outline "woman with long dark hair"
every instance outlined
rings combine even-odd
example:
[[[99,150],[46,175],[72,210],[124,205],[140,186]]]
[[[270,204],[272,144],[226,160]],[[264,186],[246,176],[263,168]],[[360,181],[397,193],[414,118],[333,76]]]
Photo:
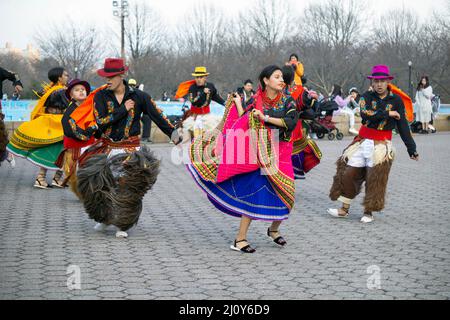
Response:
[[[298,119],[294,100],[283,92],[284,85],[281,68],[272,65],[263,69],[259,77],[260,87],[249,103],[244,108],[240,97],[237,93],[227,102],[224,117],[215,132],[206,132],[206,136],[194,138],[190,150],[191,163],[187,167],[195,180],[215,207],[226,214],[240,218],[240,227],[231,249],[246,253],[255,252],[247,240],[247,233],[252,220],[260,220],[273,222],[267,231],[267,236],[280,247],[287,243],[278,230],[282,222],[287,219],[294,204],[295,189],[293,168],[291,158],[293,147],[291,135],[296,126]]]
[[[422,76],[418,84],[417,89],[415,100],[417,105],[416,116],[416,121],[421,122],[422,124],[422,128],[421,133],[429,133],[428,128],[428,124],[432,118],[432,105],[431,101],[433,94],[432,88],[430,85],[428,76]]]

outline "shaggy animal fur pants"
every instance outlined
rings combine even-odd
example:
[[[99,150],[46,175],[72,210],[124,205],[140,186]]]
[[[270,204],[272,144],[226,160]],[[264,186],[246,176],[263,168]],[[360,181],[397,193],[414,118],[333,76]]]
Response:
[[[352,201],[361,191],[363,182],[365,182],[365,197],[363,203],[365,212],[380,211],[384,209],[385,201],[385,197],[388,179],[392,163],[392,159],[386,158],[386,160],[378,164],[374,164],[373,157],[375,150],[375,145],[373,140],[366,139],[361,143],[349,158],[345,162],[345,157],[341,157],[337,162],[337,170],[330,193],[330,197],[333,201],[337,200],[345,204],[350,205]]]

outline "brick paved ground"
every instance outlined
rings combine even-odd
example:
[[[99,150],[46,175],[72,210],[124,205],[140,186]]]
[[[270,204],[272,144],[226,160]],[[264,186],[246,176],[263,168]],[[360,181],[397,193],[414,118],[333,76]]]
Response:
[[[322,163],[303,181],[297,182],[297,205],[290,218],[280,229],[288,242],[287,248],[279,249],[265,235],[268,223],[256,222],[250,228],[249,239],[257,249],[257,254],[245,255],[229,250],[240,220],[219,214],[206,199],[183,167],[170,162],[171,145],[152,145],[155,152],[162,157],[162,170],[154,189],[145,197],[143,214],[139,224],[126,240],[115,239],[113,229],[105,234],[93,232],[94,222],[88,219],[81,204],[69,190],[36,190],[32,188],[36,168],[20,158],[14,171],[5,166],[0,167],[0,299],[102,299],[106,298],[149,299],[450,299],[450,133],[425,136],[416,136],[421,161],[417,163],[408,159],[406,150],[397,136],[394,141],[399,153],[391,174],[386,210],[377,216],[375,224],[363,225],[359,222],[362,210],[359,196],[349,219],[336,221],[324,212],[332,204],[327,196],[334,172],[334,160],[350,140],[318,142],[324,154]],[[70,265],[79,265],[81,273],[81,290],[69,290],[67,286],[67,270]],[[368,290],[369,269],[379,271],[381,289]]]

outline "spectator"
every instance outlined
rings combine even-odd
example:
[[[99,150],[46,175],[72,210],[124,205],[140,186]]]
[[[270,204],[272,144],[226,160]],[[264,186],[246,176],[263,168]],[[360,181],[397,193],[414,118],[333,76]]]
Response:
[[[241,96],[243,103],[244,107],[246,105],[253,96],[255,93],[255,91],[253,89],[253,82],[249,79],[244,82],[244,86],[237,89],[237,93]]]
[[[169,95],[168,95],[167,91],[164,91],[162,95],[161,101],[162,100],[164,102],[170,101]]]
[[[360,109],[359,105],[359,101],[361,96],[357,88],[354,87],[349,90],[349,96],[350,100],[348,104],[348,107],[354,111],[352,112],[356,115],[359,115]]]
[[[428,123],[432,120],[432,105],[431,100],[433,97],[433,93],[432,88],[429,83],[429,78],[426,76],[422,76],[420,81],[418,85],[415,99],[417,104],[416,121],[423,123],[422,124],[422,129],[419,133],[425,134],[429,133]]]
[[[349,119],[349,133],[353,134],[354,135],[358,135],[358,131],[354,128],[355,122],[355,117],[354,113],[352,109],[348,107],[348,105],[350,101],[350,96],[345,99],[343,99],[342,94],[342,88],[338,85],[334,84],[332,92],[330,95],[330,99],[334,100],[339,107],[339,109],[338,110],[334,112],[334,115],[344,114],[348,115]]]
[[[304,67],[302,63],[300,62],[297,54],[293,53],[294,54],[291,54],[288,62],[286,62],[286,65],[291,65],[294,69],[295,73],[294,78],[294,83],[297,85],[303,85],[303,81],[302,77],[304,76]]]

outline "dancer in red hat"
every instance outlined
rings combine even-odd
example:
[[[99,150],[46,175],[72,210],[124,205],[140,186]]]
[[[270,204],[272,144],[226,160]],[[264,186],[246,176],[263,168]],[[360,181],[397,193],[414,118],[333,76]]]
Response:
[[[146,147],[140,147],[140,138],[141,128],[140,121],[142,114],[147,114],[151,119],[176,145],[182,140],[173,126],[157,107],[150,95],[140,90],[136,90],[128,86],[123,75],[128,71],[128,67],[124,65],[123,59],[107,58],[103,69],[98,70],[98,75],[106,79],[106,87],[95,94],[93,110],[98,128],[98,135],[100,139],[89,148],[79,159],[80,167],[77,174],[78,180],[78,190],[82,198],[86,210],[91,218],[97,222],[96,230],[104,230],[109,224],[119,227],[115,237],[128,237],[127,230],[137,223],[142,209],[142,198],[155,182],[159,171],[159,162]]]
[[[334,217],[343,218],[348,216],[351,202],[361,190],[361,185],[365,181],[364,215],[360,221],[364,223],[374,222],[373,212],[380,211],[384,208],[386,190],[389,174],[394,158],[394,150],[392,144],[392,130],[396,127],[406,147],[410,158],[417,161],[419,158],[405,114],[405,106],[401,96],[392,92],[396,88],[390,85],[390,81],[395,78],[390,74],[389,68],[384,65],[377,65],[372,68],[372,75],[367,77],[372,81],[373,91],[368,91],[361,97],[360,102],[362,125],[358,135],[337,161],[337,171],[330,192],[330,198],[334,201],[338,200],[342,203],[342,207],[338,209],[328,209],[328,213]]]

